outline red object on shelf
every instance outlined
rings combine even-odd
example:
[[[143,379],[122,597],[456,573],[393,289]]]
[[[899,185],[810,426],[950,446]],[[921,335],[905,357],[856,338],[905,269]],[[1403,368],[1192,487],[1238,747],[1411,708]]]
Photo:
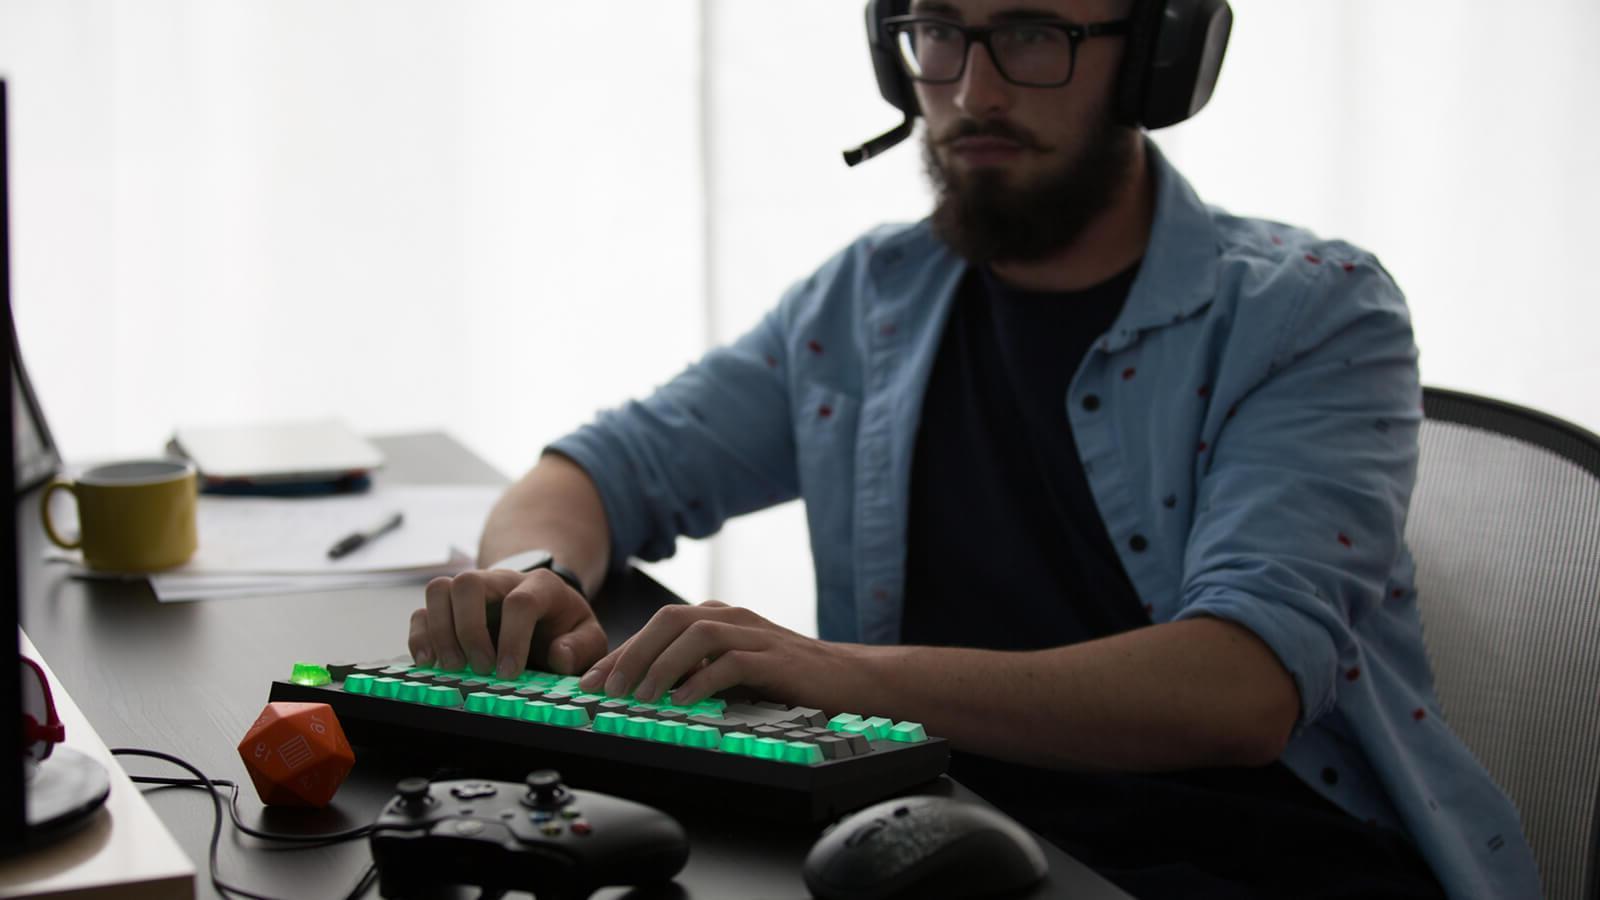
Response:
[[[321,703],[272,702],[267,705],[237,748],[261,800],[265,805],[317,807],[326,807],[354,764],[354,753],[331,707]]]

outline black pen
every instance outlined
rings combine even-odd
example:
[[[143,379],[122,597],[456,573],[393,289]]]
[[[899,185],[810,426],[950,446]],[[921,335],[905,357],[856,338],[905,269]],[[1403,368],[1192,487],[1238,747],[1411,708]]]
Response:
[[[330,559],[338,559],[356,550],[382,535],[399,527],[403,521],[403,513],[398,511],[367,531],[353,533],[343,538],[330,548],[327,554]]]

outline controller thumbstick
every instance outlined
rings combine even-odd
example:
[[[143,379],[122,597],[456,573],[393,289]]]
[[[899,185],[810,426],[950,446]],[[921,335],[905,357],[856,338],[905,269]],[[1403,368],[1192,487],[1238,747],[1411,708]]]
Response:
[[[411,812],[416,812],[427,806],[430,799],[430,783],[427,778],[417,777],[410,777],[401,780],[397,785],[396,790],[404,809]]]
[[[564,788],[559,771],[545,769],[533,772],[526,776],[525,783],[528,789],[524,801],[531,806],[544,808],[560,806],[569,801],[571,794]]]

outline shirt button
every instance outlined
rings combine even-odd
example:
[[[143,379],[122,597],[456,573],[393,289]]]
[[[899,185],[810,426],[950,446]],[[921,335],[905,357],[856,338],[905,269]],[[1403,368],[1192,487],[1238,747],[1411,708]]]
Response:
[[[1097,410],[1100,406],[1100,400],[1096,394],[1088,394],[1083,397],[1082,402],[1082,406],[1086,411],[1093,412]]]
[[[1129,544],[1132,550],[1137,553],[1142,553],[1148,548],[1148,541],[1143,535],[1135,534],[1130,539]]]

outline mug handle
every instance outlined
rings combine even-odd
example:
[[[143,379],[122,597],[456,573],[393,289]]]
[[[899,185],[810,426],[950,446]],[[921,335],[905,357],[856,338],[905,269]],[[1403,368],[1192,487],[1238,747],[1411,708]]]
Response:
[[[78,549],[82,547],[81,532],[78,540],[69,542],[63,539],[55,529],[51,520],[49,503],[52,496],[58,490],[65,490],[73,495],[76,501],[75,484],[71,481],[58,477],[52,479],[41,495],[40,510],[44,529],[49,539],[59,547],[70,550]]]

